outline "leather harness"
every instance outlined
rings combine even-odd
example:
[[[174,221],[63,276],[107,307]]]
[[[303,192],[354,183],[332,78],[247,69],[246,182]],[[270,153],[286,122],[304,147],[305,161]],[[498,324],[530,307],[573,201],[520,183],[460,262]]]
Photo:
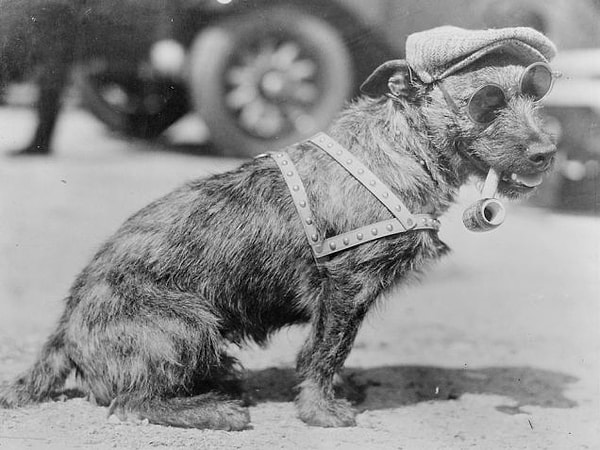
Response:
[[[274,159],[282,173],[301,221],[310,246],[317,264],[323,259],[346,249],[388,236],[415,230],[421,230],[428,229],[437,231],[440,227],[440,222],[436,217],[430,214],[412,214],[400,199],[365,166],[358,158],[325,133],[318,133],[307,141],[330,156],[362,185],[372,193],[375,198],[387,208],[394,217],[390,219],[368,225],[328,238],[324,238],[317,229],[302,181],[288,153],[285,150],[266,154]]]

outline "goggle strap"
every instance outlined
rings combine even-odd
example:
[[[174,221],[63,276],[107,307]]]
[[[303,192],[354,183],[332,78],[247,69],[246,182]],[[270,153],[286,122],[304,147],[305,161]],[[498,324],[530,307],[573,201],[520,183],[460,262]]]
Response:
[[[442,81],[437,81],[437,85],[442,93],[446,102],[453,112],[453,113],[458,115],[460,112],[459,108],[443,85]]]

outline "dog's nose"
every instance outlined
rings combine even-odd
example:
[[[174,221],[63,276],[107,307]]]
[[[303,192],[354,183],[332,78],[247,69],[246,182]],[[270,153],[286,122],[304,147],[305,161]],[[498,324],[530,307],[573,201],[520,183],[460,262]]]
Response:
[[[556,145],[549,143],[537,143],[529,146],[527,150],[527,155],[530,162],[534,165],[536,169],[546,169],[551,164],[554,157],[557,151]]]

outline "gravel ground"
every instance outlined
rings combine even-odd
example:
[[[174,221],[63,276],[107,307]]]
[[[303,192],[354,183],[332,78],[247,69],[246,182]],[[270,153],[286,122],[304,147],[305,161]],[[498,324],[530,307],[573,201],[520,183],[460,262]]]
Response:
[[[253,347],[235,350],[247,369],[247,388],[258,401],[251,409],[252,429],[238,433],[178,429],[139,423],[123,423],[107,418],[107,410],[80,399],[38,405],[16,410],[0,410],[0,449],[40,448],[195,449],[551,449],[600,448],[600,326],[600,219],[560,215],[513,204],[508,207],[506,223],[493,233],[473,234],[461,228],[461,205],[453,209],[443,218],[442,237],[455,250],[419,283],[390,294],[364,324],[346,366],[349,394],[360,410],[357,427],[349,429],[322,429],[307,427],[296,417],[293,405],[294,355],[307,332],[305,328],[290,328],[278,333],[266,349]],[[62,300],[75,276],[102,241],[131,213],[188,179],[234,168],[240,161],[212,156],[183,154],[163,145],[120,141],[85,113],[73,109],[60,118],[55,157],[44,159],[10,159],[2,154],[25,143],[34,123],[27,109],[0,109],[0,380],[8,379],[29,365],[60,313]],[[463,204],[477,198],[469,188],[462,195]]]

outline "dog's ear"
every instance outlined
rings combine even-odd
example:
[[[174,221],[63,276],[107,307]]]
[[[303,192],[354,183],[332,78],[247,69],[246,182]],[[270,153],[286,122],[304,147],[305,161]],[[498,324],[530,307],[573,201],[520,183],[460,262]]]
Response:
[[[402,98],[408,98],[413,90],[411,83],[411,75],[409,66],[405,60],[391,60],[384,63],[377,68],[375,70],[360,87],[362,93],[374,98],[389,94],[395,97]]]

